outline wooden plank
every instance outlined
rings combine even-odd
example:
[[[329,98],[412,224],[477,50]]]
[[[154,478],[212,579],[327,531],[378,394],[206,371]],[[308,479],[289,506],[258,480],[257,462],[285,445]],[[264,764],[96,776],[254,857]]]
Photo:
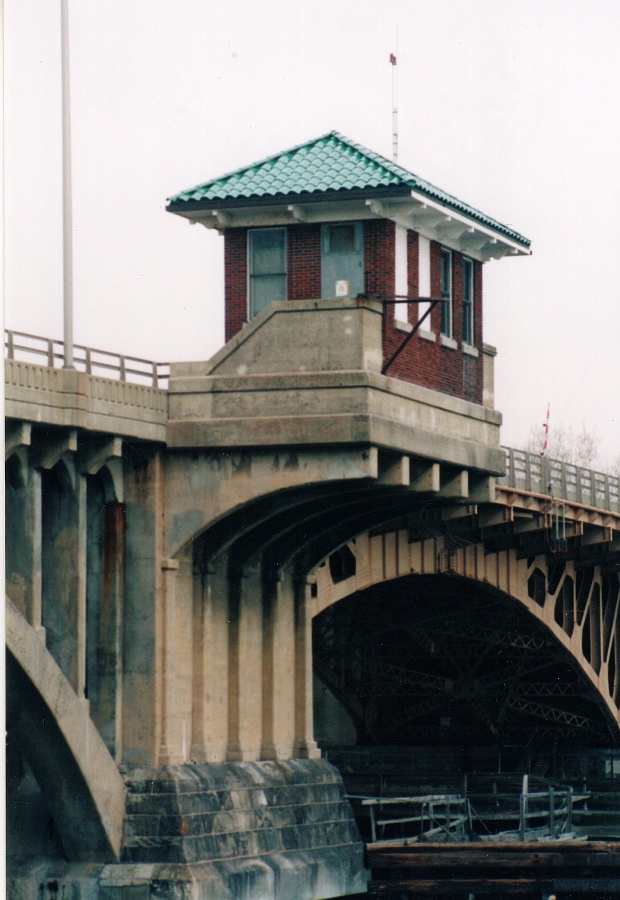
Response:
[[[501,853],[529,854],[533,853],[537,855],[548,853],[570,853],[571,855],[586,854],[612,856],[620,854],[620,842],[590,841],[580,843],[568,849],[560,848],[555,842],[526,842],[514,841],[498,844],[496,848],[491,844],[481,848],[476,842],[465,843],[457,849],[459,854],[465,856],[469,855],[475,856],[481,853],[488,854],[496,850]],[[442,853],[445,849],[442,844],[431,844],[426,849],[427,853]],[[368,851],[374,851],[373,844],[368,844]]]
[[[608,868],[620,871],[620,844],[569,843],[565,845],[542,843],[503,842],[498,844],[460,844],[456,847],[430,843],[414,847],[402,844],[391,843],[388,847],[377,844],[367,846],[367,856],[369,865],[374,868],[398,867],[403,868],[415,867],[420,868],[455,869],[471,868],[490,869],[509,867],[513,869],[540,869],[545,867],[565,871],[577,867],[581,870]]]
[[[373,880],[369,883],[369,895],[379,897],[401,897],[405,891],[408,896],[417,893],[425,895],[442,894],[471,894],[484,893],[488,895],[501,897],[512,896],[523,896],[525,892],[553,893],[554,889],[553,879],[470,879],[450,878],[445,880],[429,879],[401,879],[396,882],[377,881]]]
[[[362,806],[401,804],[414,804],[439,803],[463,804],[468,801],[459,795],[443,794],[429,794],[427,795],[406,796],[392,797],[368,797],[362,800]],[[355,796],[353,795],[346,795],[349,797]]]
[[[572,879],[555,879],[551,878],[521,879],[450,878],[446,880],[428,879],[419,879],[402,879],[397,882],[371,880],[369,884],[369,895],[377,897],[401,897],[405,891],[408,896],[419,894],[423,895],[468,894],[502,897],[511,896],[523,897],[525,893],[551,894],[564,892],[591,895],[595,898],[620,896],[620,878]]]
[[[602,878],[595,878],[558,878],[554,879],[554,890],[558,892],[591,893],[596,893],[600,898],[601,892],[605,895],[616,895],[620,896],[620,877]]]

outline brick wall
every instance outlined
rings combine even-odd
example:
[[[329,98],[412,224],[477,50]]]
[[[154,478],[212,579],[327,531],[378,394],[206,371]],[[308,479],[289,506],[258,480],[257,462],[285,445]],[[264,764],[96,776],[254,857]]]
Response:
[[[432,311],[430,324],[426,319],[425,329],[434,332],[435,340],[429,341],[416,334],[390,367],[388,375],[478,403],[482,403],[482,264],[474,261],[474,344],[479,356],[462,352],[462,254],[452,250],[453,308],[453,336],[458,348],[443,345],[440,338],[441,310],[439,306]],[[321,225],[300,224],[287,227],[287,290],[290,301],[321,297]],[[365,292],[378,297],[393,297],[395,290],[395,224],[388,220],[375,219],[364,222],[364,274]],[[239,331],[247,318],[247,228],[233,228],[225,230],[225,290],[226,296],[225,333],[227,342]],[[418,309],[416,304],[388,306],[383,328],[384,359],[388,359],[408,334],[396,326],[395,319],[417,323]],[[418,235],[410,230],[407,241],[408,281],[408,296],[418,296]],[[440,297],[441,261],[441,244],[431,241],[431,296]]]
[[[241,328],[246,321],[248,316],[247,293],[247,228],[235,228],[225,230],[224,251],[225,320],[225,341],[228,342]]]
[[[315,299],[321,297],[321,228],[320,224],[292,226],[288,228],[287,239],[288,255],[288,274],[287,283],[288,299],[293,300]]]
[[[395,269],[394,265],[395,243],[395,228],[394,223],[388,220],[378,219],[364,222],[364,283],[366,293],[379,296],[385,295],[393,297],[395,290]]]

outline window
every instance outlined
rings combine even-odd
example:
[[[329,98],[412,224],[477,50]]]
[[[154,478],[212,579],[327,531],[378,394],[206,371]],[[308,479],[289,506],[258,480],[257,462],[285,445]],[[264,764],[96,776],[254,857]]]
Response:
[[[441,247],[441,298],[447,302],[442,303],[441,321],[441,334],[448,338],[452,338],[452,256],[450,251]]]
[[[336,225],[331,225],[327,227],[328,241],[328,252],[333,253],[355,252],[357,250],[355,226],[352,224],[340,224]]]
[[[463,258],[463,330],[462,337],[463,343],[473,347],[474,344],[474,322],[473,301],[474,297],[473,280],[473,262],[469,259]]]
[[[250,317],[254,317],[273,301],[286,299],[286,229],[281,228],[251,230],[248,232],[249,276],[249,307]]]
[[[342,296],[356,296],[364,291],[363,244],[363,231],[361,222],[322,225],[321,281],[322,298],[332,298]]]

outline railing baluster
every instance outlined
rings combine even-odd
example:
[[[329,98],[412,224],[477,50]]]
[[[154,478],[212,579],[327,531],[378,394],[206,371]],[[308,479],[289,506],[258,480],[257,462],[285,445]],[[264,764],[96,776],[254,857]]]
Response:
[[[54,347],[54,339],[48,339],[47,342],[47,366],[53,368],[55,364]],[[63,359],[64,357],[64,346],[63,348]]]
[[[7,343],[6,341],[7,349],[7,359],[14,359],[14,332],[7,330],[6,334],[7,336]]]

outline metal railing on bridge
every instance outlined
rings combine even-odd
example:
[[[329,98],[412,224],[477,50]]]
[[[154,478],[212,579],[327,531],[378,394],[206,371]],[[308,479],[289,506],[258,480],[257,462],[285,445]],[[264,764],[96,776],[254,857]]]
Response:
[[[511,448],[502,447],[506,454],[506,475],[498,480],[498,484],[543,495],[550,495],[559,500],[564,500],[615,512],[620,512],[620,494],[618,477],[556,460],[545,458],[537,454]]]
[[[168,385],[169,373],[169,363],[160,363],[136,357],[91,348],[76,344],[73,348],[73,361],[75,369],[92,375],[165,389]],[[53,368],[63,368],[65,358],[63,341],[5,329],[5,358],[38,364]]]

